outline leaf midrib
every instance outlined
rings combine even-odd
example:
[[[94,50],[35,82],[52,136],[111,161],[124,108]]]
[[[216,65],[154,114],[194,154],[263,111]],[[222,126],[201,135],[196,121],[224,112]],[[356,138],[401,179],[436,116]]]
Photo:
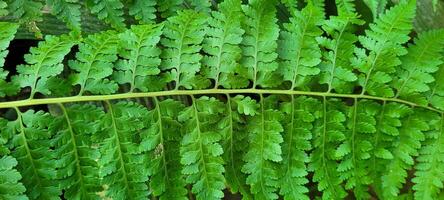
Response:
[[[368,99],[382,101],[395,102],[405,104],[414,107],[418,107],[433,111],[443,115],[444,111],[428,106],[419,104],[409,101],[396,98],[389,98],[360,94],[345,94],[321,92],[301,91],[266,89],[203,89],[201,90],[173,90],[153,92],[135,93],[127,93],[104,95],[77,96],[36,99],[29,99],[5,102],[0,102],[0,109],[5,108],[23,107],[28,106],[48,104],[69,103],[78,102],[99,101],[112,100],[136,98],[151,97],[169,96],[192,95],[226,94],[271,94],[316,96],[323,97],[361,99]]]

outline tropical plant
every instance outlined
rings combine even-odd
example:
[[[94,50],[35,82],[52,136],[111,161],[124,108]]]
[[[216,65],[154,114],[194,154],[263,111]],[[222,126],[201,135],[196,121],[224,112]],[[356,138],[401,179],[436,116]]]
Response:
[[[246,199],[343,199],[349,197],[360,199],[438,199],[443,197],[444,159],[444,30],[433,30],[412,34],[412,21],[415,16],[416,0],[405,0],[386,10],[379,5],[373,22],[363,21],[355,8],[353,0],[336,0],[337,15],[326,15],[323,0],[311,0],[299,5],[296,1],[254,0],[225,0],[219,3],[201,0],[131,1],[128,13],[147,24],[126,27],[123,18],[123,2],[117,1],[90,0],[86,2],[91,11],[115,28],[85,36],[79,28],[68,34],[54,36],[48,35],[25,55],[23,63],[8,71],[5,67],[9,46],[20,25],[12,22],[0,22],[0,199],[220,199],[231,193]],[[79,27],[81,21],[77,12],[80,1],[47,1],[69,26]],[[12,9],[19,19],[26,20],[36,16],[27,12],[40,10],[41,2],[28,0],[12,1],[0,1],[0,8]],[[284,9],[289,16],[285,20],[277,16],[277,8]],[[370,24],[364,33],[358,32],[366,23]]]

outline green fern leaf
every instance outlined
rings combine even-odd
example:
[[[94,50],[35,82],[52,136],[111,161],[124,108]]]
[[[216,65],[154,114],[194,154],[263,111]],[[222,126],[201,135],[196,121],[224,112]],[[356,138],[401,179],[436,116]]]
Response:
[[[113,81],[107,79],[113,72],[113,62],[117,61],[118,38],[115,32],[110,31],[100,33],[88,36],[83,43],[79,45],[79,51],[76,55],[77,60],[69,60],[69,67],[78,73],[72,74],[70,78],[72,85],[79,85],[80,87],[79,95],[83,95],[85,91],[94,94],[110,94],[116,92],[118,85]]]
[[[269,107],[265,107],[264,98],[261,97],[259,114],[256,115],[250,118],[247,126],[249,145],[248,150],[244,157],[245,164],[242,168],[242,171],[248,175],[246,181],[250,186],[254,199],[276,199],[279,197],[276,193],[279,185],[278,178],[277,163],[282,162],[282,152],[280,144],[284,141],[281,135],[283,128],[280,122],[283,116],[280,112]]]
[[[321,28],[330,35],[331,39],[326,37],[318,37],[317,40],[320,46],[328,50],[323,52],[323,57],[325,61],[321,63],[319,67],[321,71],[320,76],[320,83],[328,85],[327,93],[333,90],[336,92],[343,93],[352,93],[357,77],[353,72],[353,68],[351,66],[350,60],[353,56],[353,50],[354,44],[357,40],[357,37],[352,33],[353,25],[360,25],[363,21],[359,20],[357,15],[355,13],[352,3],[347,1],[337,1],[338,11],[339,15],[330,17]]]
[[[161,69],[164,70],[172,69],[171,72],[175,79],[175,89],[179,89],[181,86],[187,89],[196,88],[196,89],[208,87],[209,81],[196,74],[200,69],[200,61],[203,57],[198,53],[201,49],[200,45],[204,38],[205,32],[204,28],[207,20],[203,14],[188,10],[178,12],[179,15],[169,18],[165,26],[164,33],[165,37],[161,39],[161,44],[166,47],[161,56],[162,60]]]
[[[425,145],[421,148],[419,157],[417,159],[418,164],[416,166],[415,178],[411,181],[414,182],[413,190],[415,190],[415,199],[421,199],[426,200],[439,199],[438,195],[442,189],[444,180],[443,178],[444,172],[443,166],[444,156],[444,151],[442,147],[444,141],[443,140],[444,116],[438,116],[430,114],[428,120],[432,120],[433,129],[426,134],[426,140],[423,145]]]
[[[151,167],[152,175],[150,185],[153,191],[153,195],[157,197],[161,200],[178,199],[186,200],[187,191],[185,187],[186,183],[184,177],[181,172],[182,166],[177,164],[180,163],[180,142],[181,136],[180,131],[182,124],[178,121],[177,116],[179,116],[179,112],[184,109],[185,106],[181,103],[170,99],[163,101],[158,101],[156,97],[155,101],[156,105],[153,115],[156,120],[154,128],[155,132],[152,136],[154,141],[157,141],[157,146],[155,146],[154,153],[152,160]]]
[[[247,72],[244,76],[253,82],[253,89],[257,86],[266,87],[275,86],[280,82],[278,76],[277,78],[275,72],[278,67],[278,63],[276,61],[277,55],[276,51],[277,47],[277,41],[279,34],[279,28],[277,24],[275,4],[275,0],[267,0],[263,1],[259,0],[250,0],[248,5],[243,5],[242,8],[245,15],[243,26],[245,33],[244,39],[241,44],[243,56],[242,57],[241,64]]]
[[[356,15],[356,9],[354,4],[354,0],[336,0],[335,2],[337,7],[338,15],[338,16],[342,16],[351,15],[352,18],[356,18],[357,17],[352,17]]]
[[[149,122],[148,118],[149,114],[147,109],[140,105],[130,102],[121,102],[113,104],[106,100],[108,112],[104,119],[104,130],[105,134],[110,135],[100,144],[101,158],[99,161],[99,175],[102,179],[102,185],[108,185],[105,189],[105,196],[120,199],[146,199],[149,194],[147,182],[150,174],[148,163],[149,158],[147,152],[153,148],[153,142],[149,136],[150,132],[147,126]]]
[[[6,2],[8,6],[9,13],[12,13],[13,17],[17,19],[19,22],[24,23],[33,23],[37,22],[42,21],[42,14],[41,9],[42,11],[43,6],[42,2],[33,0],[6,0]]]
[[[219,142],[223,138],[220,133],[220,129],[217,125],[220,119],[220,115],[225,111],[223,103],[214,98],[202,97],[195,100],[193,96],[193,105],[183,110],[179,116],[179,120],[185,122],[185,129],[186,133],[182,139],[180,152],[181,156],[180,164],[184,165],[182,172],[186,177],[187,183],[193,184],[192,191],[198,199],[219,199],[224,196],[223,189],[225,189],[223,172],[225,171],[222,158],[223,150]]]
[[[105,113],[98,107],[91,105],[77,105],[67,106],[59,104],[61,115],[54,120],[50,127],[50,131],[57,134],[50,140],[56,150],[54,152],[57,163],[57,171],[56,180],[64,191],[64,197],[67,199],[99,199],[98,192],[103,191],[99,178],[99,168],[97,160],[100,158],[99,148],[91,148],[102,141],[95,134],[101,130],[101,124],[99,119],[103,119]],[[87,112],[89,115],[82,115]]]
[[[378,112],[377,116],[375,116],[376,120],[376,130],[371,141],[373,146],[372,152],[371,154],[372,156],[368,163],[370,168],[370,176],[373,180],[373,184],[378,194],[382,194],[383,189],[381,177],[386,171],[386,167],[391,161],[394,157],[393,153],[393,142],[396,141],[400,134],[399,132],[402,125],[402,121],[412,110],[407,106],[402,104],[392,103],[388,103],[384,102],[380,108]]]
[[[161,14],[161,17],[166,18],[176,15],[177,11],[181,10],[182,8],[183,0],[161,0],[163,1],[158,1],[158,10]]]
[[[408,173],[414,163],[414,157],[418,155],[418,150],[421,146],[421,142],[425,139],[425,131],[429,131],[429,126],[428,122],[429,118],[432,113],[417,111],[410,112],[402,122],[402,126],[399,130],[399,135],[396,140],[393,141],[393,146],[392,153],[394,157],[385,167],[385,172],[381,178],[383,191],[382,192],[383,197],[388,198],[395,198],[399,194],[403,184],[406,180]]]
[[[347,118],[341,110],[343,106],[340,105],[337,100],[332,100],[328,101],[324,98],[319,120],[316,120],[313,133],[313,147],[314,149],[310,156],[309,170],[314,172],[313,181],[318,182],[318,190],[323,192],[322,195],[322,199],[341,199],[346,196],[346,192],[341,184],[342,182],[336,169],[338,169],[339,166],[336,160],[340,159],[336,156],[337,146],[346,138],[344,134],[345,128],[344,122]]]
[[[0,22],[0,27],[2,27],[0,30],[0,97],[3,97],[7,95],[15,95],[18,90],[19,89],[17,85],[5,82],[8,75],[8,71],[4,70],[3,68],[5,61],[5,59],[9,51],[7,49],[11,40],[13,39],[16,33],[19,26],[16,24],[5,22]]]
[[[44,95],[50,95],[52,86],[48,83],[50,79],[54,78],[62,72],[64,68],[62,62],[64,59],[65,55],[69,53],[74,43],[72,38],[68,36],[63,35],[58,37],[52,36],[47,36],[45,40],[39,43],[38,47],[32,47],[29,54],[25,55],[25,61],[29,64],[25,65],[20,65],[16,67],[19,74],[12,78],[13,82],[20,86],[21,88],[30,87],[31,91],[29,99],[33,99],[36,93],[40,93]]]
[[[156,18],[156,10],[155,5],[156,7],[157,3],[155,0],[133,0],[129,6],[129,14],[135,17],[135,19],[144,24],[152,23]]]
[[[124,6],[120,0],[88,0],[87,3],[88,8],[90,9],[91,13],[97,15],[99,19],[105,21],[106,23],[111,25],[112,27],[117,29],[121,29],[125,28],[125,26],[123,14],[124,14],[123,9]]]
[[[8,5],[5,1],[1,0],[0,1],[0,17],[3,16],[7,15],[8,14],[8,10],[7,9]]]
[[[368,6],[372,13],[374,20],[375,20],[384,12],[385,8],[388,3],[388,1],[386,0],[381,0],[377,1],[371,0],[363,0],[366,5]]]
[[[408,54],[401,58],[402,63],[401,68],[397,73],[399,78],[394,81],[394,86],[398,92],[395,97],[399,97],[402,99],[407,99],[422,105],[427,105],[427,101],[425,93],[431,91],[429,84],[435,81],[433,74],[439,70],[439,66],[443,64],[444,60],[444,30],[435,30],[421,33],[415,41],[415,45],[408,46]]]
[[[152,79],[154,75],[160,74],[159,66],[161,61],[159,57],[161,51],[156,46],[160,39],[162,26],[144,25],[140,25],[138,26],[134,26],[130,29],[119,35],[122,47],[119,54],[123,59],[119,59],[116,65],[116,70],[113,74],[113,80],[120,84],[130,83],[130,87],[129,92],[134,92],[136,89],[145,92],[150,89],[145,85],[146,79]]]
[[[439,70],[436,72],[434,76],[436,81],[434,83],[430,84],[431,90],[432,91],[428,94],[427,94],[430,104],[439,109],[444,109],[444,67],[441,65]]]
[[[10,155],[17,159],[18,163],[17,169],[23,177],[26,177],[22,182],[27,189],[26,194],[30,199],[57,199],[61,193],[60,188],[52,181],[56,176],[56,169],[55,171],[56,162],[52,159],[54,154],[50,150],[51,145],[50,140],[52,133],[48,130],[48,126],[53,119],[53,117],[46,113],[42,112],[35,112],[32,110],[22,113],[17,110],[18,117],[17,120],[9,122],[4,134],[12,136],[7,145],[12,151]]]
[[[316,75],[321,71],[316,67],[321,61],[321,52],[316,41],[316,37],[320,36],[323,33],[319,27],[323,22],[323,14],[321,10],[313,4],[313,1],[309,1],[307,6],[300,11],[294,11],[289,23],[284,24],[285,31],[281,33],[280,47],[278,52],[281,60],[280,72],[283,76],[284,80],[291,82],[291,89],[299,88],[300,89],[304,87],[304,85],[310,81],[312,76]]]
[[[283,195],[284,199],[293,199],[308,200],[309,198],[306,193],[309,191],[305,185],[310,181],[306,178],[307,174],[306,164],[309,160],[309,156],[305,152],[311,150],[311,145],[309,141],[312,137],[313,122],[319,117],[320,110],[318,105],[320,102],[314,98],[300,97],[294,98],[293,96],[291,102],[283,103],[281,110],[285,113],[284,128],[284,141],[282,145],[283,153],[282,152],[283,161],[280,167],[280,194]]]
[[[226,88],[243,88],[247,87],[249,83],[248,80],[243,77],[235,74],[243,74],[239,61],[241,57],[241,50],[239,46],[241,42],[244,31],[240,28],[242,16],[241,9],[241,0],[227,0],[219,4],[219,12],[214,11],[211,13],[212,17],[208,22],[207,35],[203,44],[203,50],[210,56],[205,56],[202,61],[203,63],[203,68],[202,70],[205,77],[213,79],[215,82],[215,89],[220,85]]]
[[[369,169],[368,161],[371,156],[370,153],[373,147],[370,141],[371,137],[376,131],[376,123],[375,116],[378,110],[378,104],[370,101],[359,101],[355,100],[353,107],[349,109],[348,113],[347,130],[346,140],[336,149],[336,157],[341,157],[341,161],[337,170],[341,173],[340,178],[345,180],[345,189],[353,189],[356,199],[367,199],[371,197],[368,192],[367,193],[368,187],[373,181],[369,175]]]
[[[78,32],[80,32],[81,28],[81,23],[80,25],[81,17],[81,11],[80,13],[81,6],[78,0],[47,0],[47,4],[52,7],[51,8],[51,13],[66,23],[69,28]]]
[[[15,168],[18,163],[16,159],[10,156],[2,156],[0,159],[0,196],[1,199],[10,200],[25,200],[29,198],[23,193],[27,190],[20,181],[22,177],[19,172]]]
[[[250,193],[250,189],[246,184],[246,177],[241,170],[244,163],[242,159],[245,155],[244,151],[244,147],[247,146],[247,132],[245,131],[247,123],[244,115],[249,115],[254,116],[257,112],[259,105],[252,99],[238,94],[236,97],[232,98],[228,96],[227,103],[227,110],[228,114],[227,117],[222,120],[221,124],[224,128],[221,133],[224,134],[224,154],[225,168],[226,170],[225,175],[228,187],[233,194],[239,192],[244,200],[252,199],[252,195]]]
[[[366,30],[366,36],[360,36],[359,41],[365,49],[357,48],[354,50],[357,57],[353,62],[354,67],[362,73],[358,77],[358,84],[362,87],[362,94],[367,93],[371,95],[386,97],[391,97],[395,95],[393,90],[389,84],[393,78],[390,76],[396,71],[396,67],[402,64],[398,57],[407,54],[405,47],[401,46],[409,40],[408,34],[411,30],[412,26],[412,21],[415,15],[415,0],[409,0],[411,1],[401,3],[395,6],[379,17],[374,23],[370,25],[370,30]]]

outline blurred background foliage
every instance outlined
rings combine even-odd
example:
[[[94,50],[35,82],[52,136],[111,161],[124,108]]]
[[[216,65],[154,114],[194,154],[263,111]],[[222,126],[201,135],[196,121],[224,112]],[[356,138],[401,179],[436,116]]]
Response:
[[[0,0],[0,21],[15,21],[21,23],[22,25],[15,39],[40,39],[43,35],[52,34],[56,35],[66,33],[72,31],[59,19],[51,14],[52,9],[50,5],[51,0],[25,0],[31,2],[37,2],[41,5],[40,14],[29,16],[25,20],[16,18],[17,14],[12,12],[8,5],[8,0]],[[444,28],[444,0],[417,0],[417,15],[414,23],[415,31],[420,32],[431,29]],[[354,0],[358,11],[367,24],[361,27],[359,31],[363,31],[369,23],[370,23],[382,12],[387,8],[398,2],[400,0]],[[81,19],[81,26],[82,34],[86,35],[92,33],[111,28],[96,16],[90,13],[88,6],[84,4],[84,1],[75,1],[83,6],[80,7]],[[278,8],[278,15],[281,22],[285,22],[288,18],[288,13],[286,5],[293,4],[298,4],[300,8],[304,4],[304,0],[280,0],[280,4]],[[141,23],[128,14],[128,9],[125,5],[130,5],[135,0],[120,0],[125,6],[123,9],[125,12],[124,16],[126,25],[132,24]],[[325,0],[325,6],[327,17],[331,15],[336,15],[335,0]],[[219,0],[209,0],[214,7]]]

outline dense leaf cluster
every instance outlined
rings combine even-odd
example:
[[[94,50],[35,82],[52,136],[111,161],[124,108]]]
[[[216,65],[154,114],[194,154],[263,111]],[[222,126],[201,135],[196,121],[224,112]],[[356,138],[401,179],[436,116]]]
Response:
[[[243,199],[343,199],[351,196],[357,199],[398,199],[402,198],[441,199],[444,179],[444,30],[431,30],[411,39],[411,31],[416,5],[414,0],[404,1],[385,11],[381,11],[363,34],[354,31],[365,23],[356,12],[352,0],[336,1],[337,15],[326,18],[322,0],[309,0],[300,9],[293,1],[251,0],[247,3],[236,0],[226,0],[212,7],[209,1],[190,0],[185,4],[195,9],[184,9],[182,0],[154,1],[132,1],[129,12],[139,20],[153,22],[157,7],[165,21],[124,28],[120,1],[87,0],[92,12],[118,29],[96,33],[81,39],[75,34],[47,37],[25,55],[25,63],[17,66],[17,72],[10,73],[3,68],[8,46],[19,26],[13,23],[0,22],[0,155],[0,199],[17,199],[221,199],[228,193],[240,194]],[[70,13],[75,17],[61,18],[74,27],[79,23],[75,12],[78,1],[54,1],[54,13]],[[11,8],[38,8],[26,0],[21,0],[7,5]],[[286,22],[276,19],[276,7],[287,9],[290,16]],[[21,11],[21,18],[32,17],[28,12]],[[407,192],[404,185],[414,185]]]

